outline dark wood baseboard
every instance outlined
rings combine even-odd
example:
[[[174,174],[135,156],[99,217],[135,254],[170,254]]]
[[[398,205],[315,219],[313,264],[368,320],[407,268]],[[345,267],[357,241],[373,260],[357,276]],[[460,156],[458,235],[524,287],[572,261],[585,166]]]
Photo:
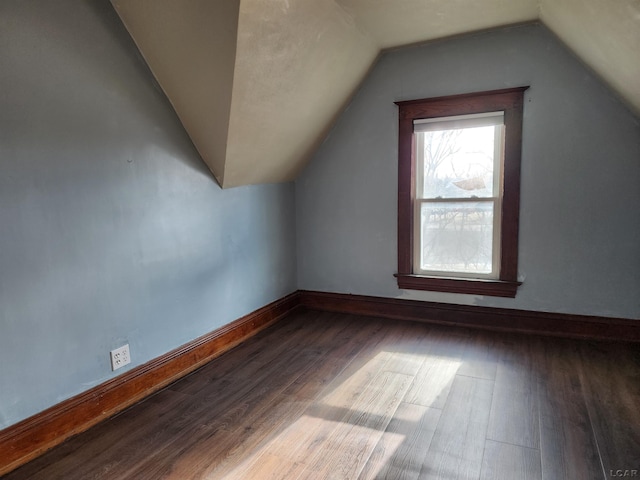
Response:
[[[640,321],[626,319],[506,309],[323,292],[297,291],[166,354],[18,423],[0,431],[0,475],[7,473],[67,439],[112,416],[217,357],[285,316],[299,306],[311,309],[492,330],[590,339],[640,342]]]
[[[76,434],[121,411],[172,382],[191,372],[282,318],[299,305],[299,293],[295,292],[216,330],[151,361],[52,407],[27,419],[0,431],[0,475],[5,474]]]
[[[551,313],[510,309],[452,304],[356,295],[307,291],[300,291],[300,302],[301,306],[311,309],[380,317],[503,331],[576,338],[633,342],[640,342],[640,320],[557,313]]]

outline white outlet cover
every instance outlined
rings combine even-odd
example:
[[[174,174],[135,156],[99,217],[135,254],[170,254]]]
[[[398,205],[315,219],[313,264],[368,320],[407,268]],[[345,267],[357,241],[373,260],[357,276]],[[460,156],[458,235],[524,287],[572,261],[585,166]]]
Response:
[[[130,352],[128,343],[114,350],[110,351],[111,363],[112,370],[114,371],[125,366],[126,365],[131,363]]]

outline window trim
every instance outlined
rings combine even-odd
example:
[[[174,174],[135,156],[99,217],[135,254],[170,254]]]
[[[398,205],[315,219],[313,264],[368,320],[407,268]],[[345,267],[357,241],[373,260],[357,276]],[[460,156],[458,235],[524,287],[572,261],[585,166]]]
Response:
[[[396,275],[399,288],[405,289],[474,294],[515,298],[519,284],[517,277],[520,183],[523,103],[526,86],[507,89],[415,100],[395,102],[399,109],[398,168],[398,271]],[[413,139],[414,120],[489,112],[504,111],[505,136],[501,225],[500,230],[500,271],[497,279],[418,275],[413,273],[414,239],[414,208],[416,181],[415,143]]]

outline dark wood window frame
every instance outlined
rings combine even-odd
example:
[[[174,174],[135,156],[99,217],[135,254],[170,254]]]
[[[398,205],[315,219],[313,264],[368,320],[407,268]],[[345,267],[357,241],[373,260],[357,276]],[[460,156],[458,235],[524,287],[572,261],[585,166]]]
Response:
[[[507,297],[515,298],[519,284],[517,277],[521,152],[524,93],[528,86],[507,89],[425,99],[396,102],[399,108],[398,191],[398,271],[396,275],[399,288],[408,289]],[[414,127],[414,120],[489,112],[503,111],[505,127],[505,149],[504,153],[500,256],[500,271],[497,279],[464,278],[418,275],[413,273],[414,205],[416,182]]]

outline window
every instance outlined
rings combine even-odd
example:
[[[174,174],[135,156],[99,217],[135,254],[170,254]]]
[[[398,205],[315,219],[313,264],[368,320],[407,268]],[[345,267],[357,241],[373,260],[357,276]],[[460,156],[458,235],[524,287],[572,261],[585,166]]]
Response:
[[[514,297],[520,284],[517,280],[519,197],[523,98],[526,87],[429,99],[399,102],[398,241],[398,284],[399,288]]]

